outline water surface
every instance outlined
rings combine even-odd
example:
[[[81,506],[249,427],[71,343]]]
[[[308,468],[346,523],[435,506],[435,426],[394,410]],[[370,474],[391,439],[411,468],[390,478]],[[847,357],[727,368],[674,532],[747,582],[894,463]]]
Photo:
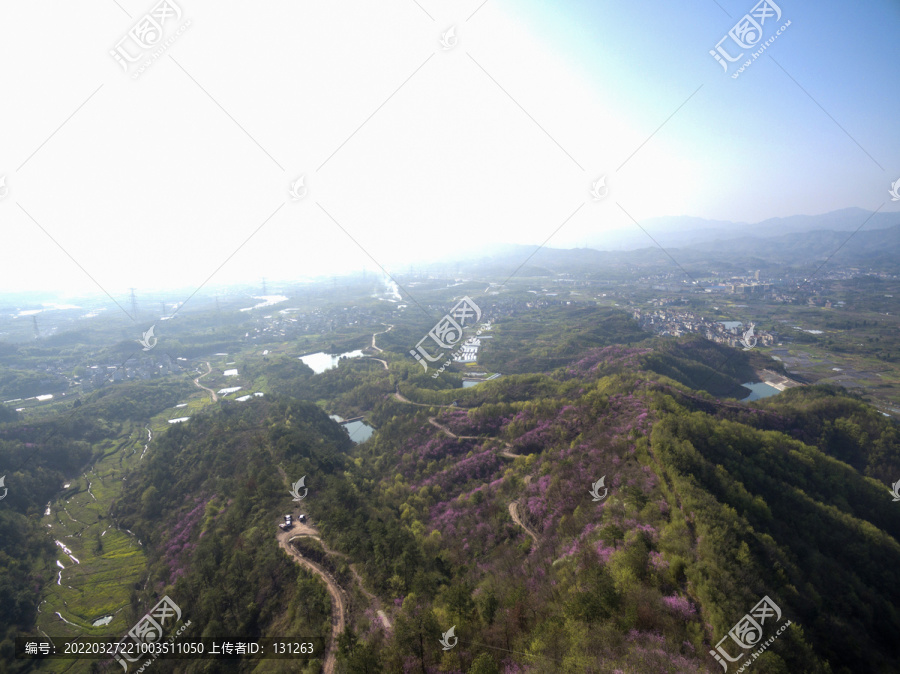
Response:
[[[362,421],[354,421],[341,424],[343,428],[347,431],[353,441],[358,444],[363,442],[370,438],[374,432],[375,429]]]
[[[778,389],[764,382],[753,382],[751,383],[744,383],[743,386],[751,390],[751,394],[742,400],[747,402],[769,397],[782,393]]]
[[[317,374],[324,372],[337,366],[341,358],[355,358],[363,356],[363,351],[359,350],[353,351],[335,355],[319,352],[300,357],[300,360],[310,367]]]

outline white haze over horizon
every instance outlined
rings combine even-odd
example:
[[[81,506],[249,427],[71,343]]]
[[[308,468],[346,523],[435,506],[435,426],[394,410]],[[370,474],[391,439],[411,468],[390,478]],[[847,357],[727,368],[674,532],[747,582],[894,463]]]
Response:
[[[744,222],[851,207],[896,210],[886,191],[900,173],[900,127],[894,121],[893,59],[883,58],[900,26],[900,11],[883,0],[831,19],[812,7],[783,6],[793,23],[771,52],[845,128],[846,134],[766,57],[736,81],[725,76],[707,52],[734,23],[714,2],[688,13],[673,4],[649,13],[636,6],[599,7],[581,0],[563,0],[551,10],[531,0],[472,0],[448,8],[429,0],[402,0],[383,6],[359,0],[252,5],[226,0],[213,6],[182,0],[179,24],[192,23],[137,81],[125,75],[108,52],[156,1],[120,0],[91,9],[67,3],[8,3],[0,9],[0,47],[8,105],[0,107],[0,173],[9,192],[0,201],[0,292],[44,290],[65,298],[106,291],[120,301],[132,286],[142,295],[248,284],[257,295],[264,276],[275,293],[277,283],[343,275],[355,271],[402,273],[442,259],[474,258],[499,243],[571,248],[654,217],[680,214]],[[590,185],[605,175],[608,197],[592,199]],[[444,50],[439,39],[452,26],[458,43]],[[836,54],[828,30],[842,31],[840,55]],[[305,179],[295,201],[288,191],[301,175]],[[732,15],[747,10],[735,0]]]

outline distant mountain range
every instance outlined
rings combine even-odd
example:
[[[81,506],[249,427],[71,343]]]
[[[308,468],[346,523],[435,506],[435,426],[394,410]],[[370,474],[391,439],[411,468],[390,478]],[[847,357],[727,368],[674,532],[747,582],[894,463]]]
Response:
[[[840,264],[853,266],[864,265],[874,267],[896,266],[900,258],[900,223],[884,228],[870,229],[868,225],[855,232],[842,230],[819,230],[765,237],[749,236],[700,244],[692,248],[697,251],[705,251],[712,254],[739,255],[742,259],[757,258],[763,263],[794,266],[811,262],[822,261],[829,258]]]
[[[754,224],[706,219],[688,216],[651,218],[639,223],[647,233],[635,226],[631,232],[627,229],[617,230],[587,241],[587,246],[599,250],[631,250],[654,245],[647,235],[648,232],[662,247],[692,247],[697,245],[750,237],[763,238],[820,231],[854,231],[865,223],[863,230],[870,231],[884,229],[900,224],[900,213],[874,213],[858,208],[849,208],[820,215],[799,215],[781,218],[773,218]]]
[[[542,248],[535,253],[536,246],[511,245],[494,247],[482,259],[469,261],[467,265],[510,267],[509,271],[525,262],[518,274],[524,276],[560,273],[593,273],[631,268],[657,269],[663,266],[674,266],[673,259],[693,275],[705,275],[712,270],[742,272],[755,269],[800,268],[816,266],[827,260],[843,266],[862,266],[883,270],[896,270],[900,265],[900,213],[878,213],[852,208],[816,216],[795,216],[771,219],[753,225],[688,217],[656,218],[641,223],[656,243],[636,226],[634,234],[618,232],[597,240],[594,246],[571,249]]]

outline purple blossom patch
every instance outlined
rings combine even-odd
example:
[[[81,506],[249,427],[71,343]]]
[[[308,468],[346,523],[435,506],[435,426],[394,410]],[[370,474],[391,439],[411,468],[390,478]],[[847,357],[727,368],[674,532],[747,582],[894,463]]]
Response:
[[[696,614],[696,609],[687,598],[676,595],[663,597],[662,602],[669,610],[683,618],[690,618]]]

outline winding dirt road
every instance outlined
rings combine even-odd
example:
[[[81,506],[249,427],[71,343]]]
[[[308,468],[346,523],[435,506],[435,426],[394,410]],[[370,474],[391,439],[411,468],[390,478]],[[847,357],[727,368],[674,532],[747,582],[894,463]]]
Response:
[[[429,417],[428,422],[441,430],[453,439],[468,439],[477,440],[482,439],[477,436],[458,436],[451,431],[445,426],[437,422],[435,417]],[[508,458],[516,459],[521,457],[521,455],[511,452],[512,447],[509,442],[504,442],[506,448],[498,454]]]
[[[450,437],[454,439],[471,439],[476,440],[480,438],[477,436],[459,436],[455,434],[451,431],[445,426],[437,422],[435,417],[429,417],[428,419],[429,423],[441,430],[445,433]]]
[[[538,538],[535,532],[534,532],[521,521],[518,512],[519,501],[516,500],[509,503],[509,511],[512,518],[515,523],[525,530],[526,533],[533,539],[534,543],[538,543]]]
[[[520,518],[518,512],[518,507],[519,503],[517,500],[509,503],[509,512],[514,522],[522,528],[533,540],[537,544],[538,538],[537,534],[524,524]],[[458,436],[451,431],[445,426],[437,422],[435,417],[429,417],[429,423],[444,432],[450,437],[454,439],[471,439],[475,440],[480,439],[476,436]],[[500,452],[500,455],[511,458],[520,458],[521,455],[510,453],[511,445],[505,442],[506,447],[505,451]],[[531,481],[531,475],[525,477],[525,485]]]
[[[508,506],[510,515],[514,522],[524,530],[532,539],[534,543],[538,543],[538,535],[526,525],[521,519],[518,512],[519,500],[513,500]],[[447,427],[439,423],[435,417],[428,417],[429,423],[454,439],[464,439],[479,440],[478,436],[458,436]],[[401,394],[398,385],[393,396],[399,402],[422,407],[445,407],[459,409],[466,409],[453,406],[437,405],[430,405],[412,402]],[[513,459],[522,457],[510,451],[512,447],[510,443],[504,441],[505,449],[498,454],[505,457]],[[388,627],[390,625],[381,610],[377,612]],[[351,568],[362,589],[362,584],[355,570]],[[528,475],[524,480],[524,484],[529,484],[532,476]],[[363,591],[370,600],[374,599],[363,587]],[[375,336],[373,333],[372,346],[380,351],[375,345]]]
[[[421,407],[434,407],[452,409],[469,409],[461,406],[446,405],[432,404],[416,403],[404,397],[399,391],[399,387],[397,387],[394,394],[394,398],[400,402]]]
[[[320,577],[325,583],[332,601],[332,633],[323,667],[324,674],[333,674],[335,669],[337,638],[345,628],[348,600],[344,591],[330,573],[318,564],[302,556],[300,552],[290,545],[291,541],[298,538],[307,537],[318,541],[327,555],[347,558],[347,555],[330,549],[322,539],[319,532],[315,527],[295,520],[292,529],[285,531],[278,529],[276,535],[279,546],[291,556],[295,562],[308,568]],[[350,569],[361,591],[377,609],[376,611],[385,628],[389,631],[392,627],[387,615],[381,609],[379,599],[366,590],[361,577],[353,564],[349,564]],[[277,464],[278,471],[285,483],[290,482],[282,466]]]
[[[383,365],[385,370],[389,370],[389,368],[388,363],[384,360],[370,356],[363,356],[366,358],[374,360],[381,363]]]
[[[389,630],[392,628],[391,624],[386,614],[380,607],[380,600],[365,588],[363,581],[354,564],[350,564],[349,567],[356,581],[361,592],[364,594],[371,604],[377,607],[376,612],[386,629]]]
[[[332,609],[332,631],[322,671],[326,674],[334,674],[336,657],[337,639],[340,633],[344,631],[346,623],[346,604],[343,591],[328,571],[316,563],[302,556],[290,543],[294,538],[309,537],[321,542],[317,530],[303,523],[295,523],[294,528],[287,531],[278,530],[277,537],[279,546],[291,556],[296,563],[303,565],[322,578],[325,583],[331,597]]]
[[[373,333],[371,347],[375,350],[379,352],[383,352],[383,349],[376,346],[375,340],[376,336],[380,334],[384,334],[390,331],[394,326],[389,324],[387,330],[377,333]],[[387,370],[387,365],[386,368]]]
[[[212,390],[200,384],[199,380],[204,377],[211,373],[211,365],[207,360],[206,364],[208,369],[207,373],[202,374],[193,380],[194,384],[200,388],[206,391],[210,394],[212,402],[217,402],[218,398],[216,393]]]

